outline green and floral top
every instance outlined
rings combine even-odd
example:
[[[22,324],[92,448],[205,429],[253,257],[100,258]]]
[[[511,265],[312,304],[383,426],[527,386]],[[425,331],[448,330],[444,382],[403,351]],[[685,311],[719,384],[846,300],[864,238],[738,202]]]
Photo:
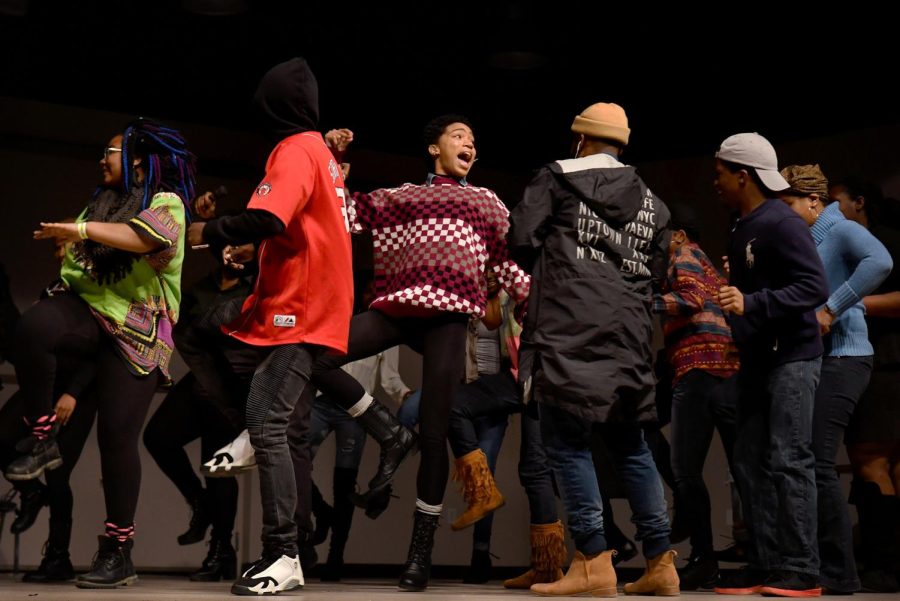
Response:
[[[161,192],[153,196],[149,207],[127,222],[140,236],[162,243],[161,249],[152,253],[135,256],[130,272],[122,278],[111,283],[100,283],[92,273],[91,267],[77,251],[77,243],[68,249],[61,270],[61,278],[69,289],[86,301],[101,325],[115,340],[119,352],[133,373],[147,376],[157,367],[165,378],[169,378],[169,364],[174,347],[171,330],[177,321],[181,294],[181,273],[184,254],[185,232],[185,214],[183,202],[175,193]],[[81,222],[84,218],[84,211],[76,221]]]

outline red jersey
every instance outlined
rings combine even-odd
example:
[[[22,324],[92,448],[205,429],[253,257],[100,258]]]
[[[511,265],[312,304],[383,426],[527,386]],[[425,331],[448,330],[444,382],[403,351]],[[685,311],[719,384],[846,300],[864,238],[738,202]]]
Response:
[[[316,344],[346,354],[353,300],[352,257],[341,171],[319,132],[305,132],[283,139],[271,153],[266,164],[266,174],[248,204],[248,209],[264,210],[276,216],[286,227],[282,233],[265,240],[258,249],[259,272],[253,292],[244,303],[240,317],[223,329],[231,336],[258,347],[297,343]]]

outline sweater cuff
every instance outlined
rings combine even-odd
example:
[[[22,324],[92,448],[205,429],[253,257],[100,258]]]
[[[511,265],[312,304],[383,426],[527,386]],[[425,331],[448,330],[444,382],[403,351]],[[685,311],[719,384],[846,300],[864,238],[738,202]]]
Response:
[[[744,307],[744,314],[752,314],[758,310],[757,294],[755,293],[748,294],[744,293],[743,295]]]
[[[860,298],[854,290],[845,282],[831,295],[825,305],[836,315],[839,315],[858,302]]]

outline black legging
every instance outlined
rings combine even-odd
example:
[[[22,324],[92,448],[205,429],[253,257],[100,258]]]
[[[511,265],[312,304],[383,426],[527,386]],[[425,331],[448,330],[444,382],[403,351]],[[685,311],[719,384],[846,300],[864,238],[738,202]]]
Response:
[[[51,413],[56,401],[59,384],[64,377],[80,377],[78,372],[66,374],[62,373],[68,357],[82,357],[88,362],[98,353],[101,336],[100,327],[84,301],[74,294],[62,294],[43,299],[24,312],[16,328],[13,347],[17,380],[25,400],[25,416],[31,420]]]
[[[368,357],[400,344],[406,344],[423,355],[423,381],[419,420],[419,446],[422,454],[417,476],[417,494],[419,499],[428,505],[441,505],[449,473],[447,438],[450,410],[464,372],[466,335],[469,316],[461,313],[439,313],[432,317],[412,318],[393,318],[373,309],[353,316],[351,321],[348,352],[345,356],[325,355],[318,360],[313,371],[312,383],[343,409],[348,410],[364,396],[365,390],[356,380],[338,368],[346,363]]]
[[[201,463],[210,459],[215,451],[232,440],[238,433],[205,395],[198,385],[194,373],[188,373],[174,386],[148,422],[143,435],[144,445],[165,475],[170,479],[188,502],[193,502],[204,498],[204,489],[183,446],[197,439],[201,438]],[[236,478],[206,478],[207,507],[211,513],[212,539],[230,541],[237,510],[238,486]]]
[[[95,386],[97,405],[98,443],[101,455],[101,469],[108,521],[120,526],[130,525],[133,521],[140,489],[141,469],[138,442],[149,406],[158,384],[158,371],[144,377],[133,374],[116,350],[114,341],[102,332],[87,304],[74,294],[63,294],[45,299],[32,306],[22,316],[16,335],[16,374],[28,407],[25,413],[32,419],[51,412],[55,401],[53,388],[57,373],[57,351],[75,345],[97,348]]]

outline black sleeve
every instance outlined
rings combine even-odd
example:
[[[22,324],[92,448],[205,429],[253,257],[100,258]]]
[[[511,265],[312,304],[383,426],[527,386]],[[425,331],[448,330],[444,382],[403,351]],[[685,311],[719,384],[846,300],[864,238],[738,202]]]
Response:
[[[510,227],[507,238],[509,255],[522,269],[531,274],[542,249],[548,222],[551,218],[553,210],[552,193],[553,176],[549,169],[543,168],[536,175],[525,190],[523,197],[513,210],[509,217]]]
[[[203,230],[203,239],[211,245],[222,247],[229,244],[236,245],[251,243],[256,243],[281,233],[285,230],[285,224],[276,216],[268,211],[257,209],[248,209],[237,215],[222,217],[207,222]]]
[[[654,293],[661,294],[663,290],[668,276],[669,256],[669,247],[672,233],[671,226],[671,218],[668,210],[665,219],[658,224],[658,229],[654,237],[650,253],[651,257],[649,268],[651,275],[651,282]],[[656,202],[661,202],[658,198]]]

